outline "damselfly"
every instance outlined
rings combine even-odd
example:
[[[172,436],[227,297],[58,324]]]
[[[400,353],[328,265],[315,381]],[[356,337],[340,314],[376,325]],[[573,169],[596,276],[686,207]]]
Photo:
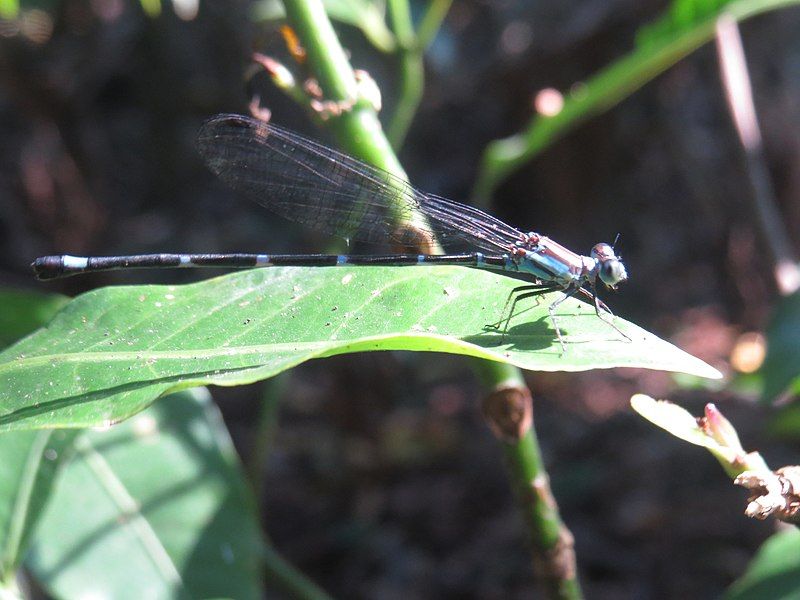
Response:
[[[406,247],[437,244],[446,249],[459,245],[471,251],[460,254],[386,254],[382,255],[268,254],[157,254],[87,257],[65,255],[38,257],[32,266],[39,279],[49,279],[93,271],[135,268],[199,267],[241,268],[283,266],[391,265],[458,265],[513,274],[531,282],[515,289],[506,304],[502,319],[492,327],[505,331],[519,300],[560,289],[564,294],[550,305],[549,313],[562,349],[565,344],[554,311],[567,297],[579,294],[593,303],[598,317],[611,312],[595,294],[598,280],[611,289],[628,277],[624,266],[610,244],[596,243],[588,256],[579,255],[537,232],[525,233],[476,208],[417,190],[400,178],[275,125],[239,115],[218,115],[203,125],[198,137],[198,148],[210,169],[231,187],[285,218],[349,239]]]

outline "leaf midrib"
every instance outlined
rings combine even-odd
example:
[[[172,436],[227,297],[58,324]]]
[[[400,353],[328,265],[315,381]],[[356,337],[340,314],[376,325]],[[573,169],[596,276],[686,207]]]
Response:
[[[228,348],[202,348],[187,350],[177,350],[161,351],[148,349],[136,351],[81,352],[58,354],[53,354],[19,358],[0,364],[0,374],[23,367],[33,367],[56,361],[67,363],[74,363],[141,360],[149,358],[190,359],[229,356],[242,356],[268,352],[275,353],[280,352],[291,353],[319,349],[327,350],[331,348],[349,345],[359,345],[396,338],[404,338],[446,340],[451,343],[470,346],[474,345],[454,337],[430,333],[403,332],[374,336],[367,336],[349,340],[325,340],[309,342],[273,343],[239,346]],[[489,350],[475,346],[483,351]]]

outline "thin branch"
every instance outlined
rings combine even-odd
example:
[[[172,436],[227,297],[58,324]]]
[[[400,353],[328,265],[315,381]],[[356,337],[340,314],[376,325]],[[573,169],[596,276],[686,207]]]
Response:
[[[752,188],[753,207],[760,229],[762,239],[768,247],[774,263],[773,274],[781,295],[788,295],[800,288],[800,272],[797,259],[776,203],[772,184],[765,158],[762,138],[753,99],[752,90],[744,51],[737,21],[731,15],[724,15],[716,21],[716,44],[722,79],[731,116],[744,152],[746,169]]]

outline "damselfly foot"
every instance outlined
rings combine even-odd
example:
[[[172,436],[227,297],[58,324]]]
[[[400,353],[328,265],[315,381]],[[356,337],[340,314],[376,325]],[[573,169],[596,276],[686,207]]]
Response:
[[[515,315],[517,306],[520,301],[538,297],[544,294],[556,291],[563,291],[563,296],[552,302],[548,308],[548,313],[554,329],[556,338],[560,345],[562,354],[566,352],[566,346],[565,339],[558,321],[556,310],[560,304],[574,295],[579,294],[594,304],[596,314],[602,321],[610,326],[627,341],[631,343],[632,339],[613,322],[614,315],[605,303],[595,294],[585,288],[577,286],[572,286],[565,288],[552,284],[536,284],[516,287],[510,293],[503,308],[502,317],[498,322],[486,325],[484,329],[501,332],[501,344],[505,341],[511,320]]]

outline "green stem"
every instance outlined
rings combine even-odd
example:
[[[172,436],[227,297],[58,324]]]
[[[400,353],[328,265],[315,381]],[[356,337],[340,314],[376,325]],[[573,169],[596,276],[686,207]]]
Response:
[[[409,48],[413,46],[416,41],[416,37],[414,31],[410,8],[408,0],[389,0],[387,6],[391,22],[391,27],[398,43],[405,48]]]
[[[328,120],[339,142],[347,152],[398,176],[406,180],[405,174],[383,133],[375,110],[366,103],[358,98],[358,86],[354,72],[326,14],[321,0],[284,0],[288,21],[298,34],[307,53],[309,66],[317,78],[326,100],[343,103],[354,102],[353,107]]]
[[[402,145],[422,97],[424,82],[423,49],[418,45],[414,30],[408,0],[389,0],[388,7],[393,32],[398,43],[397,53],[400,63],[400,81],[397,106],[388,127],[387,136],[392,146],[395,150],[399,149]]]
[[[279,405],[279,399],[285,387],[287,378],[285,373],[267,381],[264,387],[258,425],[256,431],[255,445],[248,468],[251,483],[257,498],[262,493],[265,464],[277,425],[277,413]],[[265,533],[262,555],[267,584],[273,589],[277,589],[294,598],[305,600],[331,600],[329,596],[293,565],[280,555]]]
[[[286,387],[287,375],[283,373],[275,376],[264,382],[253,450],[247,465],[248,476],[256,497],[260,497],[263,491],[263,481],[268,455],[273,443],[278,425],[278,411],[280,404],[280,399]]]
[[[560,570],[573,573],[572,577],[550,575],[561,571],[555,566],[558,559],[570,553],[557,551],[564,547],[564,538],[572,538],[559,519],[547,482],[547,477],[538,449],[538,444],[530,428],[514,443],[503,442],[511,475],[520,505],[525,515],[536,551],[536,566],[553,598],[574,599],[581,597],[575,578],[574,557]],[[319,0],[284,0],[288,19],[306,48],[311,69],[319,78],[326,100],[343,101],[353,98],[345,95],[355,82],[352,68],[348,65],[344,68],[338,58],[344,54]],[[375,111],[366,103],[356,102],[352,109],[330,118],[326,121],[336,134],[341,145],[356,157],[405,178],[403,171],[380,126]],[[509,365],[493,362],[475,361],[476,369],[491,390],[512,390],[521,397],[531,398],[519,370]],[[398,4],[395,8],[399,22],[404,18],[402,14],[403,7]]]
[[[320,0],[285,0],[284,4],[288,21],[300,36],[307,54],[309,63],[318,80],[326,98],[331,100],[342,101],[357,98],[357,87],[354,72],[327,16]]]
[[[535,549],[534,568],[550,598],[573,600],[583,598],[577,575],[572,535],[561,520],[543,463],[537,439],[532,428],[515,444],[504,444],[505,458],[511,472],[516,497],[526,519],[530,537]]]
[[[492,391],[484,402],[484,415],[502,446],[517,504],[525,520],[528,536],[534,550],[534,570],[549,598],[564,600],[578,600],[583,597],[577,575],[576,559],[573,546],[573,536],[561,519],[555,499],[552,493],[535,430],[531,395],[518,369],[506,364],[475,360],[476,371],[483,381]]]
[[[485,206],[498,185],[514,171],[537,155],[552,143],[583,121],[606,111],[711,39],[718,13],[684,32],[655,40],[650,44],[638,48],[593,76],[566,99],[562,110],[555,116],[536,115],[525,132],[490,143],[484,152],[472,196],[473,202],[479,206]],[[800,3],[800,0],[739,0],[723,6],[719,11],[729,14],[738,21],[759,13]]]
[[[422,50],[427,49],[433,41],[442,23],[449,10],[453,0],[432,0],[421,20],[417,32],[417,46]]]
[[[424,87],[424,52],[434,38],[453,0],[432,0],[421,22],[418,32],[415,36],[409,6],[407,0],[390,0],[388,5],[393,31],[398,42],[398,50],[400,77],[397,107],[388,126],[387,136],[395,150],[401,147],[421,101]]]
[[[404,182],[408,179],[382,129],[375,110],[368,100],[359,98],[355,75],[337,38],[320,0],[284,0],[288,20],[299,36],[307,52],[309,65],[320,83],[325,100],[340,104],[344,108],[338,114],[329,116],[326,121],[342,147],[350,154],[397,176],[398,197],[404,193]],[[425,251],[436,252],[441,251],[437,244],[426,232],[431,230],[422,214],[408,214],[408,206],[396,205],[391,216],[399,225],[404,225],[411,231],[418,231],[420,240],[426,244]]]
[[[393,148],[398,151],[402,146],[422,98],[424,81],[424,64],[421,50],[399,50],[400,66],[399,98],[393,115],[387,129],[387,135]]]

